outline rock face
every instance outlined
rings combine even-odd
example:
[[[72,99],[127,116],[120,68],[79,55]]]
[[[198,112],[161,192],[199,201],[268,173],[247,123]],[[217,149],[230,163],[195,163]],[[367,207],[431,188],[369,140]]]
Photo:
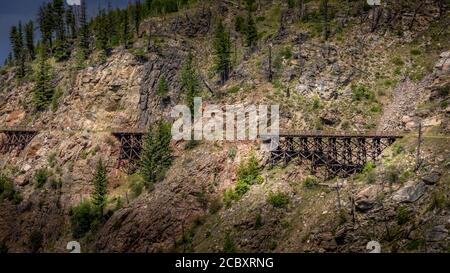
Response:
[[[175,243],[179,238],[180,234],[187,231],[194,220],[204,214],[206,210],[205,203],[208,197],[206,191],[212,180],[227,182],[232,174],[232,166],[225,164],[228,154],[225,152],[214,155],[205,149],[194,153],[190,162],[176,162],[174,168],[179,172],[169,172],[163,184],[158,184],[153,192],[144,195],[134,202],[114,214],[100,231],[95,246],[97,251],[106,252],[149,252],[168,251],[175,247]],[[204,160],[207,156],[208,160]]]
[[[169,117],[171,106],[175,106],[180,90],[180,84],[179,75],[184,59],[184,47],[176,41],[170,40],[169,46],[158,53],[152,53],[148,61],[143,65],[142,82],[140,89],[139,110],[139,115],[138,128],[147,128],[149,124],[163,117]],[[165,97],[161,97],[156,94],[159,82],[162,77],[165,77],[167,82],[168,82],[169,92]]]
[[[421,182],[416,182],[410,181],[412,182],[409,182],[403,187],[396,192],[393,197],[393,200],[400,203],[403,202],[408,203],[417,201],[424,194],[426,186],[424,182],[420,181]]]
[[[355,199],[355,204],[357,209],[361,211],[366,211],[371,209],[374,205],[375,204],[378,192],[380,190],[378,186],[373,185],[363,190],[358,193]]]

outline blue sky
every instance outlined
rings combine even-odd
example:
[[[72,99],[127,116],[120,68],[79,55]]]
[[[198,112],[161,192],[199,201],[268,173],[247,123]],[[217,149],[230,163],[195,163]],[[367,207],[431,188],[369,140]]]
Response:
[[[50,2],[50,0],[2,0],[0,4],[0,66],[3,65],[4,60],[6,59],[10,51],[9,31],[12,26],[18,24],[19,21],[25,22],[32,20],[36,22],[36,18],[39,7],[42,3]],[[99,6],[107,6],[108,0],[87,0],[89,14],[94,15],[97,11]],[[125,7],[130,0],[110,0],[114,8],[115,7]],[[134,0],[130,1],[134,3]]]

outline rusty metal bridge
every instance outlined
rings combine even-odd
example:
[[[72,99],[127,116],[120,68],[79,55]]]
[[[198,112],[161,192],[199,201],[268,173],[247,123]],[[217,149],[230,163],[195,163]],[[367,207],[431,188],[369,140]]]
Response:
[[[306,131],[302,132],[283,132],[276,136],[265,135],[260,137],[262,142],[275,141],[279,144],[276,148],[270,151],[270,164],[274,166],[281,163],[286,164],[295,160],[310,167],[312,173],[315,174],[323,170],[328,177],[345,176],[361,171],[368,162],[374,162],[378,160],[383,150],[394,143],[396,139],[401,138],[402,134],[382,132],[339,132]],[[107,131],[117,138],[120,143],[118,162],[118,167],[127,172],[134,172],[138,166],[146,132],[135,130],[130,131],[120,130]],[[38,134],[40,130],[30,130],[18,128],[12,129],[0,129],[0,150],[4,153],[9,152],[15,148],[22,149]],[[2,133],[5,137],[1,137]]]

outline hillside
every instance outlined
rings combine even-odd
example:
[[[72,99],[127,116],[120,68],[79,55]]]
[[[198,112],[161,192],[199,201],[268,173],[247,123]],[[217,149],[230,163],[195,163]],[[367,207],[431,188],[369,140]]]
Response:
[[[253,49],[247,46],[245,33],[237,31],[236,18],[247,18],[244,1],[195,1],[174,12],[149,16],[142,20],[130,46],[114,45],[106,56],[94,48],[90,56],[81,62],[75,53],[64,61],[50,55],[51,79],[48,83],[56,90],[46,111],[35,111],[33,97],[36,81],[32,72],[19,79],[17,65],[2,66],[0,78],[0,128],[24,127],[40,131],[24,149],[14,149],[0,153],[0,250],[7,252],[65,252],[68,241],[79,240],[83,252],[367,252],[366,244],[373,239],[381,244],[383,252],[450,252],[450,125],[449,121],[450,55],[449,13],[447,1],[408,1],[372,7],[357,1],[328,1],[329,30],[324,38],[323,8],[320,1],[308,1],[301,21],[298,6],[290,7],[289,1],[257,1],[251,12],[257,29],[257,39]],[[171,122],[170,113],[175,105],[187,103],[188,95],[183,90],[183,68],[190,53],[199,78],[200,94],[205,105],[280,105],[280,129],[285,131],[400,132],[404,137],[386,149],[377,163],[366,165],[363,171],[346,177],[325,178],[321,173],[314,176],[308,166],[296,161],[271,167],[258,141],[171,141],[173,161],[162,181],[146,188],[142,172],[129,173],[118,167],[120,141],[112,135],[111,131],[148,130],[161,119]],[[102,220],[87,222],[87,230],[81,233],[74,232],[73,209],[92,197],[95,190],[92,182],[100,160],[105,164],[107,176],[107,202]],[[220,20],[231,37],[231,73],[223,85],[214,69],[216,58],[213,40]],[[237,183],[250,173],[257,177],[242,195],[236,194]],[[162,95],[158,92],[162,76],[167,82],[167,92]],[[31,71],[38,70],[40,63],[38,59],[26,63]],[[417,156],[419,123],[422,129],[419,162]],[[271,68],[273,80],[269,80],[269,47],[271,51]],[[0,142],[6,138],[0,134]]]

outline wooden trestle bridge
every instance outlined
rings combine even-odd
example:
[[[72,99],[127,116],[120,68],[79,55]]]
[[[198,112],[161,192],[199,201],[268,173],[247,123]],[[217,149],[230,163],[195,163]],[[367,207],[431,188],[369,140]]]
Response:
[[[316,174],[319,168],[323,168],[327,177],[343,176],[347,176],[356,172],[360,172],[368,162],[376,163],[384,149],[393,144],[395,140],[402,137],[399,133],[349,133],[327,132],[315,131],[313,132],[291,133],[281,133],[276,139],[278,146],[270,152],[270,163],[272,166],[280,163],[286,164],[293,160],[297,160],[301,163],[305,163],[310,166],[311,174]],[[272,141],[274,139],[266,136],[264,141]]]
[[[309,132],[281,133],[277,136],[264,136],[261,141],[266,142],[275,140],[278,144],[277,148],[270,151],[270,164],[273,166],[281,163],[286,164],[292,161],[297,160],[301,164],[305,164],[309,166],[313,174],[316,174],[320,169],[324,170],[328,177],[341,176],[346,176],[356,172],[360,172],[368,162],[374,162],[378,160],[383,150],[395,142],[395,140],[403,136],[397,133],[376,133],[360,132],[350,133],[313,131]],[[143,131],[109,131],[120,141],[120,146],[118,162],[118,166],[125,171],[134,171],[138,166],[144,138],[146,133]],[[7,153],[15,148],[22,149],[40,132],[37,130],[15,129],[0,129],[0,149],[2,153]],[[5,135],[2,140],[1,134]]]

